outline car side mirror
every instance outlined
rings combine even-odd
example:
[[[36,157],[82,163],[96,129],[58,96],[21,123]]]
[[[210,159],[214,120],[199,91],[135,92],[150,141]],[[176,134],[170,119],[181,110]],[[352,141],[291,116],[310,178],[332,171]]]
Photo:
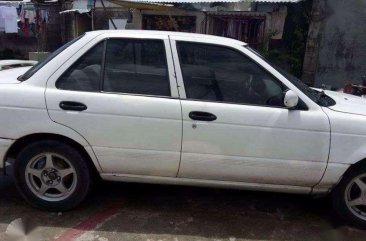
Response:
[[[284,98],[284,106],[290,109],[291,109],[297,106],[299,101],[299,97],[298,96],[295,92],[291,90],[287,90],[285,93]]]

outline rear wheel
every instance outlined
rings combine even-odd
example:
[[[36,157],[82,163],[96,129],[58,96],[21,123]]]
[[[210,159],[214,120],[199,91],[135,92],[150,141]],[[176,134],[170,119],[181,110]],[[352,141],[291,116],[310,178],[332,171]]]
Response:
[[[366,229],[366,165],[358,165],[354,167],[346,173],[341,181],[338,186],[334,189],[332,193],[332,197],[333,205],[338,213],[345,221],[351,225],[359,228]]]
[[[88,193],[91,187],[92,176],[91,171],[86,161],[79,152],[69,145],[56,141],[41,141],[29,145],[22,150],[19,154],[14,165],[16,185],[24,198],[33,206],[42,209],[52,211],[66,211],[76,206],[84,200]]]

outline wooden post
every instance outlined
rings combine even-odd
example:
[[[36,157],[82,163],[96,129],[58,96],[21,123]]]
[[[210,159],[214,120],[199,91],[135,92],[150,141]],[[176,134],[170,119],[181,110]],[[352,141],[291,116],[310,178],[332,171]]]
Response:
[[[311,15],[311,20],[308,35],[305,53],[303,67],[302,80],[310,86],[313,86],[315,81],[315,77],[317,69],[319,49],[320,45],[321,38],[321,34],[323,27],[323,21],[325,17],[326,4],[326,0],[313,0]]]
[[[113,18],[110,17],[109,19],[111,22],[115,30],[117,30],[117,28],[114,22]],[[106,8],[104,4],[103,0],[101,0],[101,3],[103,7],[104,11],[106,11]]]

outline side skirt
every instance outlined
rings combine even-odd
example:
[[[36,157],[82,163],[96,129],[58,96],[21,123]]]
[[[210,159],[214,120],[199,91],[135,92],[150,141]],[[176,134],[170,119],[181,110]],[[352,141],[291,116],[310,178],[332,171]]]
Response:
[[[208,187],[219,188],[240,189],[247,190],[260,191],[281,192],[286,193],[311,194],[311,187],[288,186],[286,185],[261,184],[257,183],[247,183],[227,181],[208,180],[198,179],[181,178],[169,177],[145,176],[125,174],[102,173],[101,176],[102,179],[107,181],[130,182],[140,183],[159,184],[177,185],[194,186]]]

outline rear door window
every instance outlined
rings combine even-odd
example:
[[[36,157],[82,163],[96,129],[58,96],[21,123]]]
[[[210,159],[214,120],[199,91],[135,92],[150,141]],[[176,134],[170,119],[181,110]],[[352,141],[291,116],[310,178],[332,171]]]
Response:
[[[100,90],[100,83],[102,66],[102,62],[104,46],[104,42],[100,42],[95,46],[93,47],[85,54],[79,59],[62,75],[56,83],[56,87],[60,89],[68,90],[81,91],[87,91],[91,92]]]
[[[118,39],[108,39],[106,49],[103,91],[108,92],[127,93],[144,95],[163,96],[171,96],[167,64],[166,53],[163,40]]]

